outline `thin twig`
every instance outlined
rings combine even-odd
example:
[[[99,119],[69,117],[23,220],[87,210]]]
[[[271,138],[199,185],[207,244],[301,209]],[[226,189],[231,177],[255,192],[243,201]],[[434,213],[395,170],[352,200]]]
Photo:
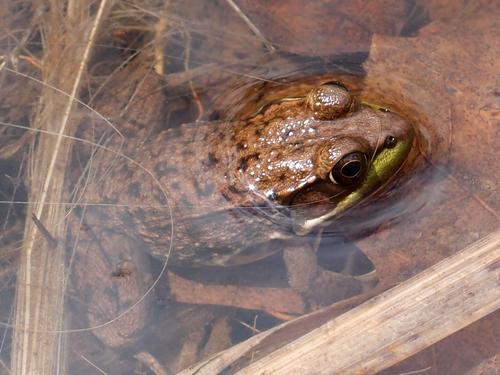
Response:
[[[79,354],[80,357],[91,366],[96,369],[96,370],[102,374],[107,375],[107,373],[92,362],[82,354]]]
[[[273,52],[276,50],[274,46],[267,40],[261,32],[256,26],[242,11],[236,3],[232,0],[225,0],[228,4],[243,20],[252,31],[262,42],[268,50],[269,52]]]
[[[411,371],[409,372],[405,372],[398,375],[411,375],[420,374],[429,370],[433,367],[429,366],[428,367],[418,370]]]
[[[188,80],[188,81],[192,96],[196,104],[198,113],[196,121],[199,121],[202,117],[204,113],[204,108],[202,103],[191,79]],[[185,72],[190,70],[189,64],[190,62],[191,40],[191,36],[189,32],[185,32],[186,38],[185,54],[184,65]]]
[[[6,370],[9,375],[12,374],[8,367],[6,365],[3,361],[3,360],[0,359],[0,365]]]
[[[21,184],[21,177],[25,160],[25,158],[26,154],[23,154],[22,160],[21,160],[18,172],[16,177],[14,178],[10,178],[10,176],[8,176],[13,186],[13,188],[11,196],[11,201],[14,201],[14,199],[19,188]],[[12,212],[13,204],[10,204],[8,209],[2,229],[2,232],[6,230],[11,212]]]
[[[58,242],[51,234],[43,224],[36,216],[33,212],[32,217],[32,219],[35,225],[42,234],[46,239],[48,243],[50,248],[54,248],[53,249],[57,247]]]
[[[252,331],[252,334],[260,333],[260,329],[259,331],[256,327],[249,324],[243,321],[237,319],[236,321],[245,327]],[[255,325],[255,320],[254,323]]]

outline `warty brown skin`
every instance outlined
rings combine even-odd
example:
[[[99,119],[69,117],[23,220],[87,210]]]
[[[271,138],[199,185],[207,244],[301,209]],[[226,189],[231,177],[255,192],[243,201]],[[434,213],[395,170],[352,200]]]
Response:
[[[130,156],[135,162],[128,161],[115,155],[104,155],[97,165],[99,171],[106,174],[100,183],[92,185],[87,190],[87,200],[119,204],[127,207],[89,210],[84,220],[94,228],[98,228],[102,235],[109,231],[131,237],[140,243],[154,256],[168,259],[169,264],[188,266],[241,264],[255,261],[287,246],[287,242],[294,238],[289,207],[295,202],[311,206],[309,216],[319,215],[331,209],[337,201],[356,188],[356,184],[345,186],[333,183],[329,177],[330,170],[346,155],[355,151],[365,153],[369,159],[381,151],[388,136],[398,138],[408,132],[409,125],[398,115],[357,103],[347,90],[333,88],[333,95],[341,95],[340,99],[332,102],[342,107],[323,111],[317,97],[330,99],[331,84],[324,94],[323,87],[307,97],[272,103],[250,118],[234,122],[194,123],[163,131],[144,140],[137,148],[125,147],[123,153]]]

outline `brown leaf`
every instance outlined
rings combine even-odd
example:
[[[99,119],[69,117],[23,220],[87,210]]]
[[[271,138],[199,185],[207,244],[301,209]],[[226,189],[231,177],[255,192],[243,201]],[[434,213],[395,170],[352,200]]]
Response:
[[[441,32],[433,35],[424,34],[417,38],[396,38],[375,36],[366,67],[367,72],[365,92],[367,97],[382,98],[391,106],[408,115],[425,136],[420,146],[428,161],[420,162],[427,175],[410,181],[414,183],[412,196],[422,207],[401,222],[363,241],[363,248],[374,262],[382,279],[391,283],[415,273],[474,241],[498,227],[500,222],[498,213],[499,199],[497,192],[500,176],[493,172],[500,170],[500,162],[495,151],[500,147],[498,132],[498,83],[491,79],[500,69],[498,53],[500,41],[497,17],[493,13],[472,16],[468,21],[440,27]]]
[[[425,171],[420,178],[412,176],[409,181],[414,185],[408,199],[418,201],[419,210],[400,220],[399,225],[393,225],[363,241],[360,245],[374,263],[383,284],[403,280],[440,260],[500,226],[498,186],[500,182],[498,150],[500,146],[499,129],[499,91],[498,81],[500,36],[498,5],[490,4],[490,9],[477,12],[477,7],[453,8],[454,17],[448,17],[436,0],[430,9],[439,21],[425,27],[417,38],[394,38],[375,35],[367,64],[366,96],[383,97],[389,105],[408,115],[427,137],[419,145],[426,157],[418,166]],[[499,369],[494,357],[498,352],[498,314],[494,314],[382,373],[397,374],[419,370],[424,374],[463,373],[494,373]]]
[[[337,0],[333,1],[313,1],[295,0],[283,2],[276,2],[268,1],[260,2],[241,0],[237,2],[244,12],[256,25],[260,30],[278,49],[296,53],[323,56],[351,52],[365,51],[369,48],[371,37],[374,33],[389,35],[400,35],[405,25],[408,13],[411,9],[402,1],[387,0],[374,2]]]

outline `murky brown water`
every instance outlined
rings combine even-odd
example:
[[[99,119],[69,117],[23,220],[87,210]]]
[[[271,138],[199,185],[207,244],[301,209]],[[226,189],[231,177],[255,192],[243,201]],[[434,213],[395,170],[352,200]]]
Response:
[[[40,34],[28,27],[36,12],[21,6],[10,9],[4,24],[25,37],[3,36],[0,102],[0,318],[0,373],[22,373],[19,366],[30,366],[26,348],[47,347],[55,366],[71,374],[174,373],[273,326],[349,297],[362,297],[397,284],[499,227],[495,148],[498,149],[498,122],[494,117],[498,87],[487,78],[495,68],[489,54],[460,33],[465,23],[471,38],[477,34],[494,46],[493,16],[499,8],[485,2],[385,1],[375,6],[360,1],[305,4],[295,0],[286,5],[220,1],[194,2],[131,2],[113,7],[99,32],[77,101],[64,116],[71,93],[57,78],[57,70],[43,64],[43,57],[54,45],[43,43]],[[294,117],[293,100],[301,100],[320,83],[340,81],[360,102],[389,109],[411,123],[415,133],[412,149],[396,175],[326,225],[299,237],[296,224],[301,214],[318,217],[324,201],[335,207],[353,188],[332,190],[324,184],[315,192],[293,185],[312,158],[304,153],[316,139],[292,141],[294,159],[286,159],[286,173],[272,181],[286,181],[285,189],[259,189],[261,180],[253,178],[255,154],[245,154],[246,143],[237,137],[250,128],[249,143],[264,137],[250,120],[262,115],[265,126]],[[382,373],[475,374],[483,368],[494,368],[498,345],[490,331],[498,331],[498,313]],[[367,141],[371,123],[363,119],[368,126],[344,137]],[[287,102],[292,109],[267,119],[270,107]],[[265,179],[281,164],[267,161]],[[366,154],[373,164],[380,151],[377,147]],[[239,125],[243,130],[232,137],[230,131]],[[306,207],[295,212],[290,201]],[[284,148],[277,147],[272,152],[288,155]],[[374,134],[383,134],[381,124]],[[299,199],[296,191],[308,193]],[[476,154],[481,161],[470,163]]]

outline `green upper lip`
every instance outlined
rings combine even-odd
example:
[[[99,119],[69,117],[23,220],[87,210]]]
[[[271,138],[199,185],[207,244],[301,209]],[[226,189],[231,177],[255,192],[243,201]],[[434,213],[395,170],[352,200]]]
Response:
[[[365,198],[369,196],[382,187],[400,169],[407,157],[413,143],[413,132],[409,132],[408,136],[405,139],[399,140],[395,147],[382,150],[372,162],[366,176],[357,189],[348,194],[332,211],[318,217],[294,223],[294,230],[297,235],[305,235],[311,232],[314,228],[327,222],[336,217]]]

